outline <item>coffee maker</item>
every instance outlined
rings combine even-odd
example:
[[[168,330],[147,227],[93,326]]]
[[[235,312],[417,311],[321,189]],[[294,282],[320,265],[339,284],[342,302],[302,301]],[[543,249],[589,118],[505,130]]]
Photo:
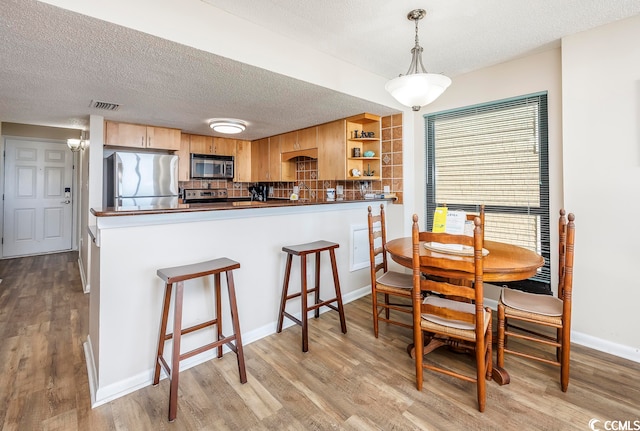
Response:
[[[256,184],[248,187],[249,194],[252,201],[266,201],[268,196],[268,186],[265,184]]]

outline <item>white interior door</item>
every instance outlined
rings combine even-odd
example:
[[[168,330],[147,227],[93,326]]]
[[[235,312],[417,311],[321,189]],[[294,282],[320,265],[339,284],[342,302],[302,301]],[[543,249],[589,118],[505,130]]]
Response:
[[[72,201],[71,195],[73,167],[72,154],[64,144],[46,141],[6,138],[5,143],[4,213],[3,236],[3,256],[8,257],[70,250],[72,243]]]

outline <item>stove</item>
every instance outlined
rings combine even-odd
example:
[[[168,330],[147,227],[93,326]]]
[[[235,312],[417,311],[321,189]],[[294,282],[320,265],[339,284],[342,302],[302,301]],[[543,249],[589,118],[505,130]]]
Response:
[[[183,203],[202,203],[223,202],[227,201],[228,194],[227,193],[227,189],[183,189]]]

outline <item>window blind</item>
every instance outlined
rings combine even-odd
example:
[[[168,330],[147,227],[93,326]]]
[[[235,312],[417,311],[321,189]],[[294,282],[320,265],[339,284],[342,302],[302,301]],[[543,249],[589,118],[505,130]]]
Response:
[[[534,279],[548,284],[550,280],[550,256],[547,99],[546,92],[438,113],[425,115],[427,162],[427,206],[426,211],[427,229],[431,229],[435,207],[444,204],[453,209],[459,209],[477,213],[480,204],[485,204],[485,239],[505,242],[521,246],[537,252],[545,258],[545,265]]]

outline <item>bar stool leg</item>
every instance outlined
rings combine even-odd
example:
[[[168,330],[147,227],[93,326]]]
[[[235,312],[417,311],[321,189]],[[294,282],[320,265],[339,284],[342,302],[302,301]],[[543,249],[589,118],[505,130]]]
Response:
[[[319,293],[320,291],[320,269],[321,253],[316,251],[315,255],[316,259],[315,260],[315,277],[314,300],[314,304],[318,304],[320,301]],[[319,318],[319,307],[315,309],[314,315],[316,319]]]
[[[162,357],[164,350],[166,338],[166,333],[172,288],[173,284],[165,284],[165,292],[163,304],[163,308],[160,327],[156,360],[154,373],[153,384],[154,386],[158,385],[160,376],[160,372],[161,368],[160,359]]]
[[[182,281],[176,283],[177,285],[174,312],[173,344],[172,357],[170,391],[169,418],[168,418],[170,422],[174,421],[177,415],[177,403],[178,391],[179,373],[180,351],[180,346],[182,327],[183,288],[184,286]]]
[[[337,271],[337,266],[334,249],[333,248],[329,250],[334,281],[336,297],[337,299],[342,333],[347,333],[346,323],[342,298],[340,286],[339,279]]]
[[[307,353],[308,349],[308,304],[307,285],[306,254],[301,254],[301,294],[302,326],[302,351]]]
[[[288,253],[284,277],[281,302],[280,307],[277,328],[277,333],[280,333],[282,331],[284,315],[285,308],[288,294],[288,290],[293,256]]]
[[[215,321],[217,329],[217,339],[218,341],[224,338],[222,327],[222,319],[221,296],[221,289],[220,285],[221,281],[221,277],[220,273],[216,273],[214,276],[215,302]],[[222,359],[223,353],[223,348],[221,344],[217,349],[217,357]]]
[[[235,347],[240,378],[240,383],[246,383],[247,381],[241,334],[238,315],[233,274],[230,270],[226,272],[228,292],[230,305],[232,325],[235,336]],[[218,319],[222,318],[219,314]]]

